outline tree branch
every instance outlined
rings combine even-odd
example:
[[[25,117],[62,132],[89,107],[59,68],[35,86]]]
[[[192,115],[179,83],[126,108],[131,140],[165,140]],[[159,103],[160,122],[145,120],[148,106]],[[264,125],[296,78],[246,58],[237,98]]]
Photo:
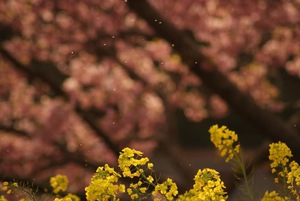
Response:
[[[13,133],[17,136],[21,137],[30,138],[26,131],[16,129],[12,126],[8,126],[0,124],[0,131],[8,132],[9,133]]]

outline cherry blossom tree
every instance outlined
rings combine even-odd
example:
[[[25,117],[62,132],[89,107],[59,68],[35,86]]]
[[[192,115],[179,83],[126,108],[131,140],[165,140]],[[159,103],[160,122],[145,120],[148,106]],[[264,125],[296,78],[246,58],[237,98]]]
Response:
[[[56,172],[65,173],[71,180],[71,191],[82,192],[96,167],[105,163],[116,165],[116,158],[122,148],[127,146],[138,149],[150,155],[159,147],[164,147],[173,158],[181,147],[178,130],[176,126],[176,111],[181,110],[189,121],[201,122],[205,119],[222,118],[233,111],[258,130],[261,135],[271,140],[280,140],[286,142],[299,161],[300,147],[299,127],[300,57],[300,0],[275,1],[267,0],[244,1],[236,0],[222,1],[218,0],[150,1],[132,0],[120,1],[116,0],[98,1],[94,0],[78,1],[5,0],[0,2],[0,149],[1,155],[0,166],[1,178],[8,179],[33,180],[41,185],[45,185],[45,181]]]

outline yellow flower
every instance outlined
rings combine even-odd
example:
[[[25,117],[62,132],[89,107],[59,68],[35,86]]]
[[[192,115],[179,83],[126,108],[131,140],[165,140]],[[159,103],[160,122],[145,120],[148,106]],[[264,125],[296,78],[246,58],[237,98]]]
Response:
[[[139,195],[135,193],[131,195],[130,194],[130,198],[133,200],[140,198],[139,197]]]
[[[279,196],[277,192],[275,191],[270,192],[269,194],[268,190],[266,193],[265,191],[264,197],[260,200],[263,201],[285,201],[285,199]]]
[[[0,196],[0,201],[8,201],[4,196]]]
[[[152,194],[155,196],[156,195],[159,193],[165,196],[166,200],[173,200],[174,198],[178,193],[178,191],[176,183],[173,182],[172,179],[168,178],[167,181],[166,181],[161,184],[157,184],[155,187],[155,189]]]
[[[70,194],[70,193],[65,196],[66,197],[60,198],[55,198],[55,200],[53,201],[80,201],[80,198],[77,196],[73,194]]]
[[[282,177],[280,178],[285,178],[288,173],[288,165],[289,161],[292,156],[291,150],[289,148],[286,144],[279,141],[278,143],[271,143],[269,146],[269,159],[272,161],[270,165],[272,172],[273,173],[277,172],[278,176]],[[278,183],[278,178],[275,178],[275,182]]]
[[[151,183],[153,183],[154,179],[150,174],[147,178],[147,182],[148,181]]]
[[[2,185],[3,185],[2,188],[3,191],[7,191],[8,189],[9,183],[7,182],[3,182]]]
[[[230,161],[234,156],[234,154],[235,154],[239,153],[240,149],[240,145],[239,144],[235,145],[235,144],[238,140],[238,136],[237,135],[234,131],[230,131],[226,126],[223,126],[219,128],[218,125],[213,125],[209,130],[210,135],[210,139],[211,141],[220,152],[222,157],[226,157],[226,162]]]
[[[287,176],[287,182],[288,184],[292,184],[294,183],[297,185],[295,186],[300,186],[300,168],[298,163],[294,161],[292,161],[289,166],[290,166],[290,171]]]
[[[14,190],[18,188],[18,183],[16,182],[11,183],[7,182],[3,182],[2,185],[3,183],[2,189],[4,192],[5,190],[7,194],[11,194],[15,191]]]
[[[269,159],[272,161],[271,166],[272,170],[281,165],[284,166],[289,162],[289,158],[293,157],[292,156],[291,150],[289,148],[286,144],[279,141],[278,143],[273,143],[269,145]]]
[[[135,177],[140,177],[144,172],[143,168],[141,167],[147,164],[147,168],[151,170],[151,169],[153,166],[153,164],[152,163],[148,163],[149,161],[150,160],[146,157],[142,157],[143,153],[134,149],[131,149],[127,147],[123,149],[118,159],[119,166],[122,171],[123,176],[132,178]]]
[[[148,163],[147,166],[149,170],[150,168],[150,171],[153,167],[153,163]]]
[[[146,187],[142,187],[139,189],[141,193],[146,193],[147,189]]]
[[[55,176],[50,178],[50,184],[53,189],[53,192],[56,194],[61,191],[63,192],[66,191],[69,182],[67,177],[64,175],[59,174]]]
[[[269,158],[272,162],[270,165],[272,172],[273,173],[277,172],[278,177],[276,178],[275,179],[275,183],[279,183],[279,178],[281,178],[285,187],[290,190],[291,194],[291,195],[295,197],[295,200],[299,201],[300,199],[299,187],[300,185],[300,168],[298,163],[294,161],[289,161],[292,156],[291,150],[289,148],[286,144],[279,141],[278,143],[273,143],[268,146],[270,146],[269,153]]]
[[[118,182],[118,178],[122,176],[120,175],[114,171],[114,169],[105,164],[105,166],[103,167],[99,167],[96,172],[93,176],[89,185],[85,189],[86,193],[86,197],[88,201],[96,201],[94,200],[108,201],[112,199],[117,200],[115,195],[119,192],[125,192],[125,186],[121,184],[120,185],[116,184]]]
[[[141,197],[145,197],[146,192],[148,188],[148,186],[146,187],[142,187],[143,184],[145,184],[141,181],[138,181],[138,182],[134,184],[132,183],[131,182],[129,188],[127,188],[127,192],[131,199],[131,200],[135,200]]]
[[[126,189],[124,184],[120,184],[119,187],[119,191],[123,193],[127,190]]]
[[[287,177],[287,187],[291,192],[294,196],[295,195],[297,200],[300,200],[299,190],[300,182],[300,168],[298,163],[294,161],[293,161],[289,164],[290,170],[286,175]]]
[[[225,201],[227,198],[225,190],[224,192],[225,186],[223,182],[220,178],[219,174],[216,170],[208,168],[204,168],[206,169],[200,170],[198,171],[194,179],[195,180],[195,184],[193,185],[193,189],[192,189],[179,197],[177,201],[181,201],[208,200],[212,200]]]

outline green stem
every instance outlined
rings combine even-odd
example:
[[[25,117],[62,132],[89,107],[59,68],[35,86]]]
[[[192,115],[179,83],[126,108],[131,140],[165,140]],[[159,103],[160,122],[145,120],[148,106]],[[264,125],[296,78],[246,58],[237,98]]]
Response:
[[[245,182],[247,193],[248,194],[251,201],[254,201],[253,193],[248,181],[247,173],[246,172],[244,163],[242,158],[241,158],[239,153],[238,153],[234,150],[233,150],[235,157],[237,160],[238,165],[242,171],[243,177],[243,178]]]
[[[282,169],[283,175],[284,176],[280,176],[278,173],[278,176],[282,177],[283,185],[283,192],[284,198],[287,194],[287,190],[286,192],[287,188],[287,178],[286,180],[287,175],[285,171],[284,170],[284,165],[280,164],[280,168]]]

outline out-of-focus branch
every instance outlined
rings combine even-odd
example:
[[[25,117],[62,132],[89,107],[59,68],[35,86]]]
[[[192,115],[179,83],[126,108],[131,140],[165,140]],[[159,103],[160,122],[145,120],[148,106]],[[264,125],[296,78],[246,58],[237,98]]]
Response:
[[[29,138],[28,133],[27,135],[26,131],[16,129],[12,126],[10,126],[0,125],[0,131],[8,132],[9,133],[13,133],[18,136],[21,137]]]
[[[0,23],[0,43],[1,43],[12,38],[12,37],[16,35],[16,31],[10,26],[6,24]]]
[[[289,127],[281,120],[267,111],[260,108],[256,103],[249,95],[242,92],[222,73],[221,73],[213,62],[202,55],[197,44],[179,30],[173,25],[162,17],[153,7],[148,1],[134,0],[127,0],[128,7],[136,13],[148,23],[157,34],[169,42],[180,55],[182,58],[183,62],[187,64],[192,72],[196,74],[204,83],[223,98],[233,110],[260,131],[265,136],[273,140],[280,140],[286,142],[293,151],[294,154],[299,162],[300,157],[300,138],[297,133],[293,128]]]

